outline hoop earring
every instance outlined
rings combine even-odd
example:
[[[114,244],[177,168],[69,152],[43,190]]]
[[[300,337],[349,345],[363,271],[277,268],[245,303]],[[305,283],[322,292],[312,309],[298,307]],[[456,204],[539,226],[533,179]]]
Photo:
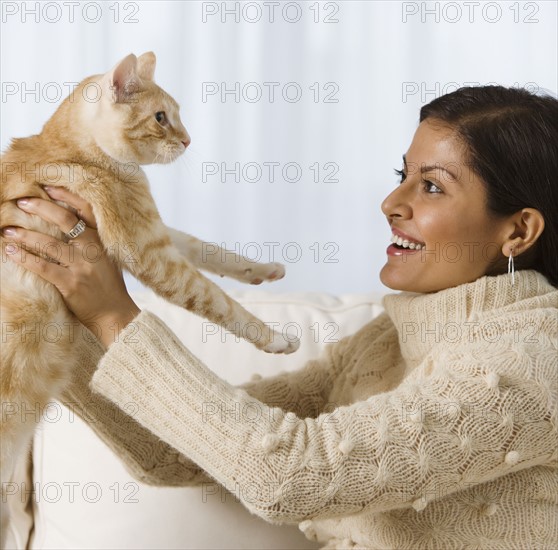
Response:
[[[513,251],[513,246],[510,250],[510,252],[508,262],[508,274],[512,273],[511,274],[512,286],[514,285],[515,281],[515,272],[514,268]]]

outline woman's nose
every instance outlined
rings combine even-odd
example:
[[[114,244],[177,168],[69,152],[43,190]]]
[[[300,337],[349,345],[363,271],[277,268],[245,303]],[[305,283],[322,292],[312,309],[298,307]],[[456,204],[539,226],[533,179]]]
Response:
[[[397,188],[390,193],[383,201],[381,205],[381,210],[386,217],[390,217],[396,215],[403,216],[408,215],[411,209],[410,203],[405,184],[400,184]]]

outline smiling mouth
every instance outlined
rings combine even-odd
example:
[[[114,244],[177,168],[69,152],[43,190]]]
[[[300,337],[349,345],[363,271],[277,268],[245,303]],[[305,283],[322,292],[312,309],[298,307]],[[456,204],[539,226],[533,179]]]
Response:
[[[423,244],[411,241],[407,239],[404,239],[398,235],[392,234],[391,241],[395,247],[402,250],[405,249],[416,250],[420,250],[426,246]]]

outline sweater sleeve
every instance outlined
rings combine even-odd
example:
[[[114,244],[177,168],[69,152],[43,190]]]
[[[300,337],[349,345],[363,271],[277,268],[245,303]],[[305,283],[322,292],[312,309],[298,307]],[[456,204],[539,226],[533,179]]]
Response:
[[[86,422],[103,441],[122,461],[130,473],[138,480],[151,485],[172,486],[196,485],[212,481],[200,467],[174,448],[160,439],[135,419],[136,404],[130,400],[116,404],[90,389],[91,379],[105,350],[91,333],[89,338],[83,339],[80,343],[78,363],[81,367],[72,371],[72,379],[61,398],[62,402]],[[340,364],[350,336],[335,344],[327,346],[321,358],[309,361],[300,371],[280,374],[241,385],[251,396],[266,404],[294,411],[302,417],[316,416],[327,407],[327,397],[331,389],[335,375],[335,366]],[[381,323],[376,332],[384,330]],[[371,322],[376,324],[377,318]]]
[[[151,432],[135,419],[135,404],[129,400],[116,404],[97,393],[91,391],[90,386],[91,379],[105,350],[91,333],[89,337],[80,341],[78,362],[79,368],[72,370],[72,378],[61,396],[61,401],[73,412],[83,419],[96,434],[121,460],[129,472],[135,479],[150,485],[181,486],[200,484],[211,480],[201,468]]]
[[[527,467],[545,464],[556,458],[556,419],[551,410],[551,388],[556,386],[556,345],[552,331],[556,331],[556,320],[542,325],[537,345],[516,343],[514,334],[503,334],[496,343],[479,340],[466,346],[442,347],[442,352],[428,356],[396,389],[312,418],[302,418],[276,407],[271,407],[222,381],[186,349],[158,317],[143,311],[108,351],[93,378],[93,388],[115,403],[134,402],[137,407],[136,420],[185,454],[241,500],[250,511],[272,522],[292,522],[356,513],[364,509],[381,511],[412,506],[419,511],[427,502]],[[537,361],[537,377],[525,375],[529,361]]]

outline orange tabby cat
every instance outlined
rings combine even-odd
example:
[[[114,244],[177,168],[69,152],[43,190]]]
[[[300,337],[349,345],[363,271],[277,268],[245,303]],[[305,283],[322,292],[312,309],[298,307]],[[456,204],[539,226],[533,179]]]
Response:
[[[285,338],[246,311],[195,269],[200,268],[250,283],[279,279],[285,274],[282,264],[258,264],[228,253],[203,256],[203,241],[167,228],[161,220],[149,190],[148,180],[139,165],[174,161],[188,146],[190,138],[179,117],[179,105],[153,81],[156,57],[150,52],[139,56],[129,55],[107,73],[86,78],[61,105],[38,135],[14,140],[1,159],[0,226],[20,226],[63,238],[59,231],[36,216],[25,213],[14,204],[17,198],[34,196],[49,199],[40,185],[63,186],[91,203],[102,243],[117,263],[164,298],[214,322],[242,337],[249,338],[259,349],[277,353],[290,353],[298,347],[298,341]],[[0,386],[2,406],[0,470],[2,483],[9,479],[15,458],[26,449],[36,423],[10,411],[43,409],[47,402],[58,395],[75,363],[77,341],[69,338],[69,330],[77,321],[66,308],[57,290],[36,275],[3,258],[2,266],[1,313],[2,335]],[[6,514],[4,509],[2,522],[5,528]],[[243,327],[252,327],[248,335]],[[2,238],[2,252],[6,244]]]

